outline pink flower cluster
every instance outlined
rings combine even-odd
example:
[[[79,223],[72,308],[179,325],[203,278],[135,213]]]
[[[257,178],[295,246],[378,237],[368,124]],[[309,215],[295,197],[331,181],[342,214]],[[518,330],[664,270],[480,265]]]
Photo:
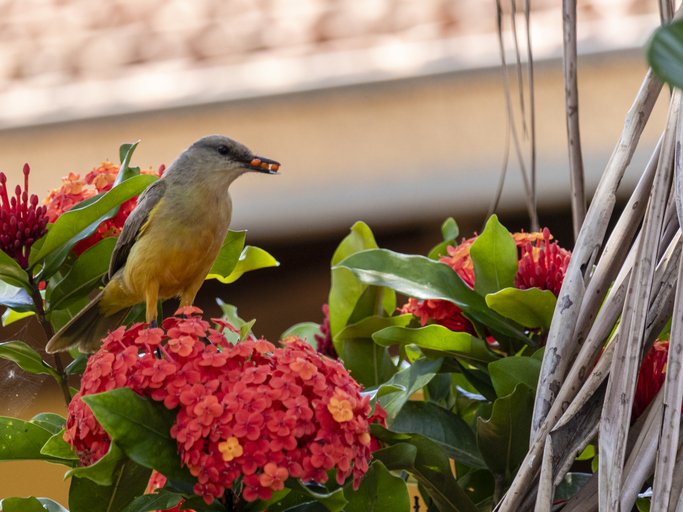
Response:
[[[327,471],[336,468],[337,481],[341,484],[352,474],[356,489],[368,467],[371,451],[368,417],[371,409],[368,396],[360,397],[361,389],[341,363],[316,353],[308,344],[295,337],[284,339],[280,348],[265,340],[248,339],[233,345],[223,335],[223,329],[237,330],[225,321],[213,319],[220,329],[214,330],[198,315],[202,312],[192,306],[177,311],[188,318],[173,317],[164,320],[161,328],[151,329],[142,324],[118,329],[105,338],[102,348],[91,357],[83,377],[81,391],[70,404],[65,439],[75,447],[83,465],[94,462],[106,453],[109,439],[80,396],[126,386],[165,405],[169,409],[178,409],[176,422],[171,429],[171,435],[177,442],[182,461],[198,479],[193,491],[208,503],[221,496],[241,477],[241,489],[234,489],[247,501],[270,499],[273,491],[281,490],[288,476],[321,483],[327,480]],[[383,422],[382,412],[375,412],[375,417]]]

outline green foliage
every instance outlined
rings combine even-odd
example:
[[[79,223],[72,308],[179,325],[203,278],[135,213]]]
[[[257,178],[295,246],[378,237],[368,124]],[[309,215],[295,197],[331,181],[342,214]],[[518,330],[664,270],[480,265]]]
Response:
[[[357,491],[353,491],[353,482],[349,482],[345,485],[344,492],[349,501],[343,511],[348,512],[410,512],[409,494],[403,479],[390,473],[378,459],[370,466]]]
[[[483,296],[512,286],[518,269],[517,258],[517,250],[514,240],[508,231],[499,223],[496,215],[492,215],[489,219],[483,232],[474,242],[470,249],[470,255],[473,263],[475,276],[475,291]]]
[[[532,288],[525,290],[521,290],[513,288],[506,288],[486,296],[486,303],[490,308],[503,316],[514,320],[518,323],[529,328],[541,328],[545,331],[549,329],[557,299],[551,290],[541,290],[537,288]]]
[[[433,260],[437,260],[442,256],[448,256],[447,247],[456,245],[456,239],[459,234],[459,229],[457,224],[453,218],[448,218],[442,225],[441,230],[444,241],[433,248],[430,252],[428,257]]]
[[[646,53],[648,62],[657,76],[662,80],[679,89],[683,89],[683,21],[679,20],[667,25],[663,25],[656,30],[649,41],[646,48]]]
[[[58,382],[62,379],[57,372],[50,366],[44,362],[39,354],[25,343],[21,341],[9,341],[11,342],[0,343],[0,358],[6,359],[14,362],[25,371],[35,374],[47,374],[52,375]]]

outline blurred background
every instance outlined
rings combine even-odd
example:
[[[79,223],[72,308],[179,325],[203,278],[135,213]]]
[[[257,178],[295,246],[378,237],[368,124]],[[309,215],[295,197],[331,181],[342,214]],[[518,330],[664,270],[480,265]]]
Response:
[[[203,134],[221,133],[244,143],[256,153],[282,162],[281,176],[246,175],[231,187],[234,204],[233,229],[248,229],[247,243],[265,248],[281,262],[281,267],[252,272],[230,286],[208,281],[197,302],[209,315],[218,316],[215,297],[235,305],[244,319],[256,318],[255,333],[274,340],[288,327],[302,321],[322,322],[330,282],[329,263],[335,248],[355,221],[362,220],[371,226],[381,247],[422,255],[441,240],[440,225],[449,215],[457,219],[462,237],[481,229],[506,159],[506,139],[509,133],[494,0],[14,0],[0,0],[0,168],[12,186],[24,180],[20,170],[27,161],[31,167],[30,191],[42,198],[72,171],[83,176],[106,159],[118,163],[119,144],[141,140],[132,163],[146,169],[168,163]],[[659,21],[656,0],[582,0],[578,7],[579,92],[581,132],[588,198],[592,194],[622,130],[624,119],[647,70],[642,47]],[[531,5],[530,38],[533,51],[539,221],[568,249],[572,243],[562,61],[562,17],[560,1],[536,0]],[[505,62],[515,64],[513,19],[521,52],[521,89],[515,67],[508,68],[515,124],[528,170],[531,157],[530,107],[524,2],[502,1]],[[66,414],[57,385],[24,375],[9,364],[0,366],[0,414],[29,418],[43,410]],[[61,483],[64,467],[18,462],[0,464],[0,496],[47,496],[67,504],[68,482]],[[529,229],[519,164],[512,148],[498,215],[509,230]],[[664,126],[666,107],[660,100],[620,188],[622,205],[638,178]],[[0,341],[22,338],[38,348],[44,345],[43,333],[28,320],[1,328]]]

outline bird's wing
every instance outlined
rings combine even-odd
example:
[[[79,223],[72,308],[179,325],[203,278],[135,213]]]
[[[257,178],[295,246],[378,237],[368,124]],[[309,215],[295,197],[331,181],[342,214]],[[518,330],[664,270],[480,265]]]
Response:
[[[150,214],[161,200],[164,195],[166,187],[166,181],[160,179],[149,186],[139,197],[137,205],[127,219],[113,251],[107,278],[111,279],[116,272],[125,265],[129,254],[132,247],[136,241],[141,230],[149,218]]]

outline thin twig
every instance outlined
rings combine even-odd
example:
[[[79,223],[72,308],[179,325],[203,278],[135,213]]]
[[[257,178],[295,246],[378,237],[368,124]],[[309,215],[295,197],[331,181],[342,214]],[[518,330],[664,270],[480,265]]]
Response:
[[[511,22],[514,45],[516,60],[516,67],[518,86],[519,98],[523,135],[526,137],[528,133],[526,122],[526,116],[524,98],[524,88],[521,58],[517,33],[516,18],[516,0],[510,0],[511,12]]]
[[[54,336],[54,330],[52,325],[46,318],[43,304],[43,300],[38,287],[31,276],[29,276],[29,282],[33,290],[32,297],[36,310],[36,316],[46,336],[47,342]],[[60,377],[59,382],[65,401],[67,407],[70,405],[71,397],[68,381],[68,376],[65,371],[59,353],[53,353],[53,360],[55,368]]]
[[[502,8],[500,0],[496,0],[497,12],[497,25],[500,51],[502,66],[503,84],[508,114],[511,120],[511,132],[514,145],[520,167],[526,198],[527,207],[530,218],[531,231],[539,231],[539,226],[537,214],[533,204],[523,156],[522,153],[516,128],[514,124],[514,118],[511,101],[508,75],[502,29]]]
[[[483,232],[487,221],[494,214],[498,207],[503,189],[508,166],[510,149],[510,133],[511,127],[510,125],[511,121],[508,115],[507,122],[507,126],[504,153],[504,158],[502,166],[500,179],[493,199],[491,203],[480,232]]]
[[[579,233],[586,214],[586,205],[583,162],[581,150],[578,106],[577,59],[576,23],[576,0],[563,0],[563,37],[566,117],[570,171],[572,216],[573,221],[574,241],[578,240]]]
[[[533,55],[532,52],[530,26],[530,0],[525,0],[525,17],[527,44],[527,65],[530,111],[530,130],[531,162],[530,166],[531,176],[531,191],[533,208],[536,212],[537,206],[536,181],[536,141],[535,118],[535,103],[534,80]]]

